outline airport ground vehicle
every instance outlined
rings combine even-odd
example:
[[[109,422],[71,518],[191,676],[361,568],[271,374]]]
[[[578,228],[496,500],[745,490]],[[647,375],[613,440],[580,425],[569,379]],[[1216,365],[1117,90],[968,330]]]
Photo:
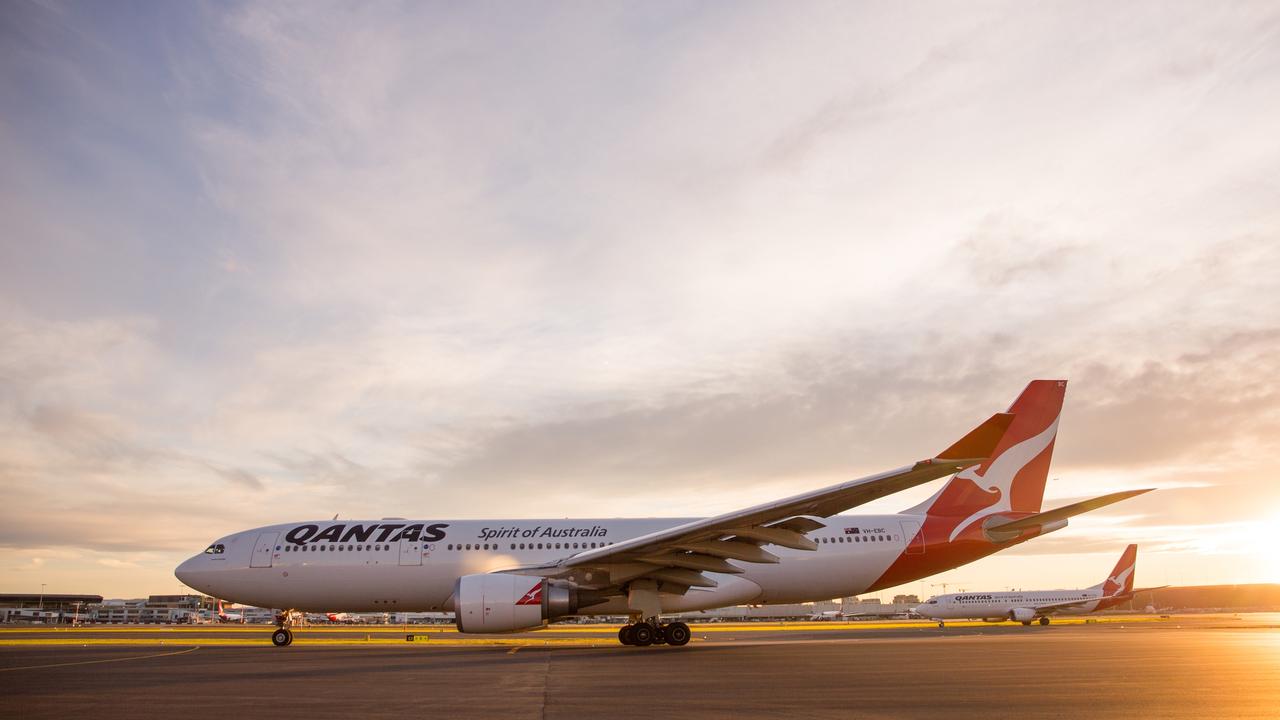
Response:
[[[504,632],[531,629],[577,613],[627,615],[631,621],[618,632],[623,644],[686,643],[689,629],[681,623],[661,624],[661,615],[742,604],[790,603],[847,596],[892,587],[949,569],[1066,526],[1070,517],[1147,491],[1118,492],[1043,513],[1040,509],[1067,382],[1063,380],[1033,380],[1006,413],[997,413],[946,449],[926,459],[895,470],[704,519],[470,520],[313,521],[256,528],[223,537],[175,569],[177,577],[192,588],[257,606],[360,612],[452,611],[461,632]],[[932,498],[902,513],[886,515],[839,515],[850,508],[949,475],[954,475]],[[291,643],[291,633],[284,623],[272,637],[278,646]]]

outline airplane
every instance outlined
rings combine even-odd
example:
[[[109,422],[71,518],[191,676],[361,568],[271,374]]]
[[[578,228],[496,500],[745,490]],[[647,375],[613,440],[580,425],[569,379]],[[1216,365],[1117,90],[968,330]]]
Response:
[[[176,578],[192,588],[256,606],[286,608],[271,639],[277,647],[291,644],[290,620],[297,611],[406,612],[453,612],[460,633],[524,632],[579,614],[628,616],[617,636],[623,645],[685,645],[691,637],[687,624],[661,622],[662,615],[747,604],[787,604],[858,595],[896,586],[948,570],[1067,526],[1070,517],[1144,493],[1150,489],[1120,492],[1042,512],[1041,504],[1066,387],[1066,380],[1033,380],[1005,413],[996,413],[944,450],[910,465],[708,518],[582,519],[313,521],[278,524],[237,532],[219,539],[175,569]],[[895,515],[839,515],[854,507],[947,476],[953,477],[925,502]]]
[[[219,598],[217,605],[217,616],[220,622],[244,622],[244,618],[243,613],[229,613],[224,610],[223,601]]]
[[[1083,590],[1018,591],[1010,592],[967,592],[939,595],[913,609],[921,617],[937,620],[940,628],[945,627],[945,619],[979,619],[991,622],[1015,621],[1027,626],[1038,620],[1040,625],[1048,625],[1052,614],[1086,614],[1113,607],[1132,598],[1138,593],[1160,589],[1167,586],[1133,589],[1136,564],[1137,544],[1132,544],[1127,547],[1111,574],[1102,582]]]

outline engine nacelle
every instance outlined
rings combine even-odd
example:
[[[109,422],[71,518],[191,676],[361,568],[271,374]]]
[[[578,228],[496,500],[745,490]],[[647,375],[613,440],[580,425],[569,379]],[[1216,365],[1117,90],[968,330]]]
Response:
[[[537,628],[552,620],[575,613],[578,608],[578,595],[576,589],[551,583],[544,578],[509,574],[493,573],[465,575],[459,578],[455,586],[454,603],[456,625],[460,632],[477,633],[510,632]]]
[[[1030,622],[1035,619],[1036,613],[1034,609],[1028,608],[1015,608],[1009,611],[1009,619],[1018,622]]]

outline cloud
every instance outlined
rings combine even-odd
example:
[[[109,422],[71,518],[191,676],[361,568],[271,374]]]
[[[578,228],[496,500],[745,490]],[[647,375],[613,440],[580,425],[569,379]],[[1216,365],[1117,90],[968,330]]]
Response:
[[[265,486],[259,478],[248,472],[239,468],[218,468],[211,465],[208,467],[216,474],[227,482],[251,490],[263,490]]]
[[[631,6],[494,12],[468,7],[183,6],[132,14],[22,4],[0,22],[0,154],[0,486],[0,550],[16,554],[102,548],[129,582],[167,584],[172,562],[225,532],[293,517],[549,515],[702,515],[908,463],[946,445],[1039,376],[1071,379],[1049,494],[1055,502],[1141,485],[1165,488],[1098,517],[1128,519],[1148,544],[1185,537],[1208,513],[1246,519],[1279,502],[1266,461],[1277,452],[1280,293],[1277,186],[1275,8],[1239,4],[1212,11],[1136,4],[1101,28],[1089,12],[998,4],[961,10],[912,6]],[[1042,547],[1098,549],[1123,533],[1092,540],[1074,530],[1046,538]],[[111,569],[88,556],[58,561],[67,580]],[[905,508],[917,497],[907,492],[872,509]]]

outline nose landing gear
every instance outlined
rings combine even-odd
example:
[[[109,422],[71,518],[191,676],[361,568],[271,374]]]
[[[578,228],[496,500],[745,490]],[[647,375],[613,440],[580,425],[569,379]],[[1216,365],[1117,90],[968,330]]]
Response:
[[[291,645],[293,641],[293,635],[290,628],[293,622],[294,611],[288,610],[277,616],[277,628],[272,635],[272,644],[278,647],[283,647]]]

